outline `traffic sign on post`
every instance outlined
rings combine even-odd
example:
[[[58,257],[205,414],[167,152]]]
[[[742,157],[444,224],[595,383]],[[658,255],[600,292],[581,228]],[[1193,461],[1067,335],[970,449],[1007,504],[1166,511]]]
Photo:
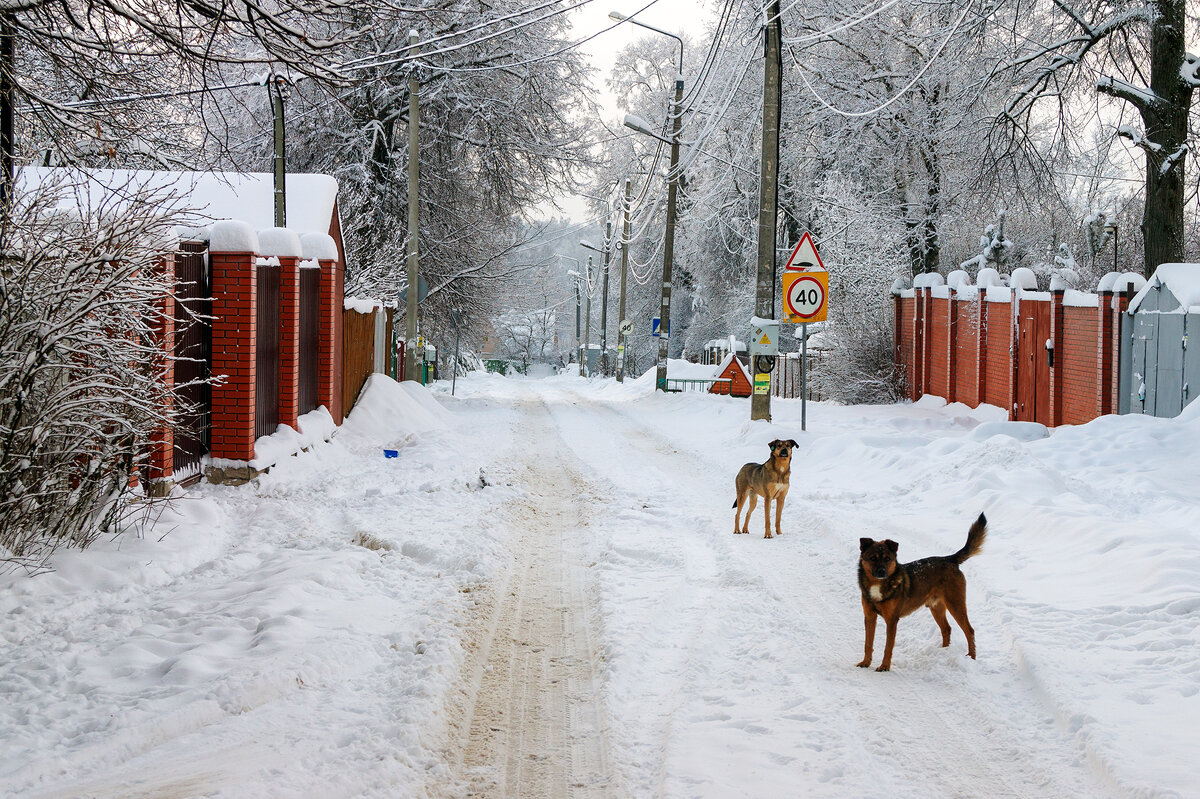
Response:
[[[787,272],[782,276],[783,288],[783,307],[785,322],[802,323],[825,321],[827,317],[829,275],[826,271]]]
[[[826,270],[812,240],[810,233],[805,232],[796,246],[784,267],[785,271],[799,271],[817,268],[821,270]]]
[[[659,317],[654,317],[652,320],[652,337],[660,337],[661,329],[661,321]],[[665,332],[668,337],[669,335],[669,319],[668,321]]]
[[[619,331],[623,336],[627,336],[631,334],[633,330],[633,324],[632,320],[626,319],[620,322],[619,327]]]

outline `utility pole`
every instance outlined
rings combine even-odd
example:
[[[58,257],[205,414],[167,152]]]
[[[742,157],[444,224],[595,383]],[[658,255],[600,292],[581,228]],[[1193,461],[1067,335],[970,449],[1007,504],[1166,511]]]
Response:
[[[0,173],[0,213],[8,214],[12,204],[15,188],[15,88],[14,84],[15,70],[15,50],[14,45],[15,31],[14,16],[12,12],[7,12],[0,16]]]
[[[765,319],[775,319],[777,188],[779,156],[779,132],[781,109],[781,25],[779,0],[769,0],[765,33],[765,63],[760,186],[760,203],[758,229],[758,254],[756,284],[755,316]],[[751,420],[770,420],[770,392],[759,394],[756,389],[751,395]],[[769,373],[774,367],[775,358],[771,356],[756,356],[751,364],[752,374]]]
[[[419,381],[417,352],[418,308],[418,282],[419,180],[419,83],[414,62],[411,67],[408,81],[409,99],[408,144],[408,223],[407,272],[405,367],[405,379]],[[415,48],[418,38],[417,30],[410,30],[409,38],[410,48]]]
[[[274,209],[275,227],[286,228],[286,147],[284,117],[284,103],[282,90],[287,78],[272,73],[268,79],[268,91],[271,103],[273,118],[273,136],[274,158],[273,164],[274,180]]]
[[[576,278],[574,283],[576,300],[575,319],[576,323],[575,327],[576,341],[577,360],[580,365],[580,370],[579,374],[583,376],[582,356],[581,319],[581,298],[578,278]]]
[[[623,384],[625,361],[625,335],[621,330],[620,326],[626,320],[626,280],[628,256],[631,196],[631,181],[627,178],[625,182],[621,244],[621,272],[619,294],[618,333],[618,350],[616,370],[616,381]]]
[[[664,258],[660,308],[660,322],[659,341],[656,374],[656,390],[667,392],[667,365],[669,346],[670,305],[674,238],[676,215],[676,202],[678,179],[679,137],[681,128],[682,102],[684,83],[682,73],[676,78],[672,118],[672,125],[666,229],[664,243]],[[682,71],[682,56],[680,68]]]
[[[587,294],[584,331],[584,341],[585,345],[584,354],[584,360],[581,367],[582,373],[586,376],[591,376],[590,365],[590,331],[592,295],[592,256],[589,255],[586,266],[586,280]]]
[[[603,267],[600,332],[601,357],[601,374],[606,377],[608,373],[607,348],[607,307],[609,284],[609,265],[612,245],[611,226],[611,221],[607,221],[603,257]]]

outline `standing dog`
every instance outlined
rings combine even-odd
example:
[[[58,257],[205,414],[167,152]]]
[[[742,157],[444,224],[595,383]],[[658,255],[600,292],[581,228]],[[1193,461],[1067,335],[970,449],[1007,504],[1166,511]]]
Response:
[[[947,610],[966,635],[969,657],[976,658],[974,631],[968,620],[965,598],[965,579],[959,567],[967,559],[979,553],[986,537],[987,521],[982,512],[968,532],[966,544],[955,555],[931,557],[904,564],[896,562],[897,542],[891,540],[875,541],[869,538],[861,538],[858,577],[865,620],[865,637],[864,658],[857,666],[866,667],[871,665],[877,616],[882,616],[886,624],[886,644],[882,662],[876,671],[889,671],[898,621],[923,605],[929,608],[942,633],[942,647],[949,647],[951,629],[946,617]]]
[[[770,442],[771,456],[765,464],[747,463],[740,470],[736,478],[736,501],[732,507],[736,508],[734,534],[747,533],[749,518],[756,506],[758,495],[764,498],[765,539],[772,538],[770,522],[770,508],[772,499],[776,501],[775,524],[775,534],[781,534],[780,521],[785,498],[788,492],[791,463],[790,458],[792,449],[798,446],[797,442],[789,439],[785,441],[776,439]],[[739,527],[739,519],[743,505],[748,496],[750,501],[749,507]]]

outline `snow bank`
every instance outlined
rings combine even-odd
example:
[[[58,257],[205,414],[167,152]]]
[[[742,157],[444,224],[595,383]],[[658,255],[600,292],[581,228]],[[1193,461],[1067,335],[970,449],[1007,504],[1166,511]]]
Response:
[[[398,382],[383,374],[375,373],[369,377],[354,407],[338,432],[338,440],[372,444],[385,447],[409,440],[415,435],[431,431],[450,429],[454,418],[433,398],[428,389],[411,381]]]

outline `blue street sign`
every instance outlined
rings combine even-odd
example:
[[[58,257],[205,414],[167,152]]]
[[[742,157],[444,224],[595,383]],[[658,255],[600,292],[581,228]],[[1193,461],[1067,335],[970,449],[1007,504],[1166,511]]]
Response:
[[[659,317],[654,317],[656,318],[652,318],[652,337],[659,337],[660,333],[661,321]],[[669,336],[669,322],[668,320],[667,331]]]

